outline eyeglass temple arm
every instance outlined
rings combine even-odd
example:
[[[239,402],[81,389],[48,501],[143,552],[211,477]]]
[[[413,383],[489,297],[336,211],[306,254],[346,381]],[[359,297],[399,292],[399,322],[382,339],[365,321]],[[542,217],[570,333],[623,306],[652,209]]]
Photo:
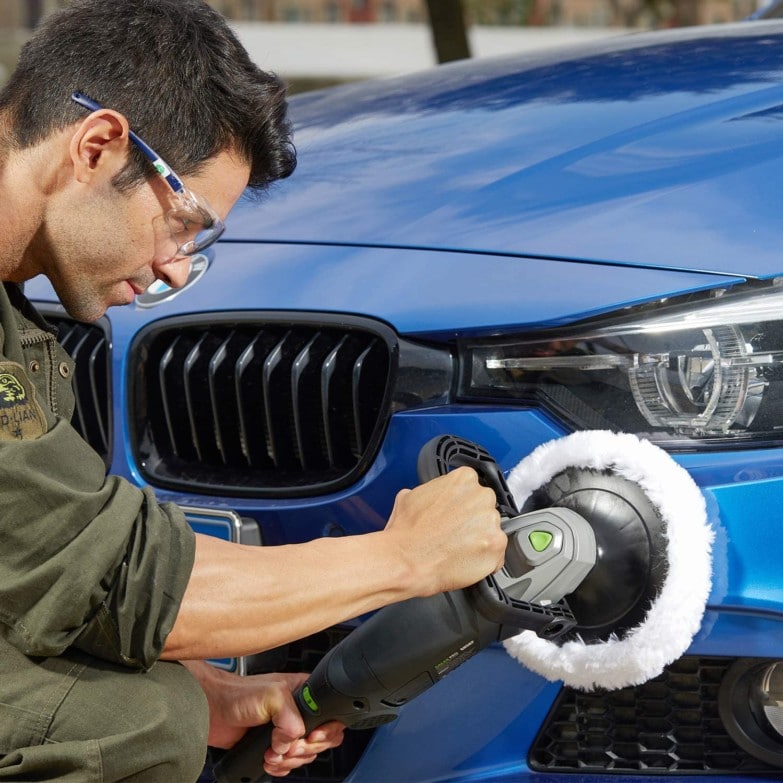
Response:
[[[129,137],[132,141],[150,161],[156,170],[166,181],[175,193],[181,193],[187,189],[181,179],[177,176],[163,159],[142,139],[129,127]],[[77,91],[72,93],[71,99],[78,104],[92,111],[97,111],[105,108],[99,103],[83,93]]]

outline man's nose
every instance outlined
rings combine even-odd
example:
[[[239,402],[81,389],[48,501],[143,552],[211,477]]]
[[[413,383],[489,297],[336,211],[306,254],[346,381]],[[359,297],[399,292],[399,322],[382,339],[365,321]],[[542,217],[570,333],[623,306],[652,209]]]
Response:
[[[172,288],[181,288],[187,283],[191,268],[191,259],[187,256],[178,256],[162,264],[153,264],[153,270],[156,277],[167,285]]]

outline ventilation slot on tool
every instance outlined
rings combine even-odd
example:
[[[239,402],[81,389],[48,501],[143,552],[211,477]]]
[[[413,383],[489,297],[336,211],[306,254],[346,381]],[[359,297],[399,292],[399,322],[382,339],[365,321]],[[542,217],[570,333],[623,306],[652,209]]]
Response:
[[[358,319],[291,320],[280,317],[262,321],[238,317],[207,324],[180,318],[147,331],[135,344],[132,377],[136,456],[147,478],[160,486],[257,495],[306,495],[330,490],[357,478],[375,454],[387,421],[396,344],[392,333],[381,325]]]

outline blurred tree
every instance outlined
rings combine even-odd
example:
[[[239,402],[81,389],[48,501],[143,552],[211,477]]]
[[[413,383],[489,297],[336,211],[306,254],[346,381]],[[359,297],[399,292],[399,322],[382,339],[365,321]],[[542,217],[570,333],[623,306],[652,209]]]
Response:
[[[27,13],[26,26],[31,29],[37,25],[41,18],[43,10],[43,5],[42,0],[28,0],[27,9]]]
[[[440,63],[469,58],[471,55],[466,26],[462,0],[427,0],[427,8],[432,36],[438,62]]]

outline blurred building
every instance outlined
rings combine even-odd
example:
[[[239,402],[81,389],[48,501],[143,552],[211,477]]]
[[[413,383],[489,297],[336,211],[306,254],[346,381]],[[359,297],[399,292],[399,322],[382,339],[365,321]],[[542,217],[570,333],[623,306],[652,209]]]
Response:
[[[516,24],[555,24],[579,26],[624,26],[655,23],[676,24],[696,24],[719,23],[740,19],[754,11],[760,5],[758,0],[462,0],[470,23],[493,25]],[[410,23],[425,22],[427,17],[425,0],[208,0],[212,6],[233,20],[246,21],[330,23],[370,23],[379,22]],[[66,4],[68,0],[0,0],[0,30],[31,29],[47,13]]]
[[[209,0],[210,4],[230,18],[240,21],[263,21],[320,23],[421,22],[425,20],[424,0]]]
[[[257,56],[259,64],[295,80],[294,88],[307,89],[315,85],[413,70],[433,64],[426,0],[206,0],[235,23],[245,43]],[[616,33],[628,28],[647,28],[685,24],[721,23],[743,18],[763,4],[764,0],[461,0],[469,27],[473,56],[486,56],[564,42],[562,38]],[[66,5],[70,0],[0,0],[0,86],[14,67],[19,50],[37,23],[50,12]],[[357,42],[352,25],[356,23],[370,23]]]
[[[641,0],[464,0],[466,11],[471,21],[481,24],[562,24],[580,26],[626,26],[630,23],[704,24],[726,22],[743,18],[755,10],[759,4],[757,0]],[[311,22],[316,23],[377,22],[421,22],[426,20],[425,0],[210,0],[211,4],[230,18],[247,21]]]
[[[470,21],[479,24],[497,25],[512,24],[561,24],[579,26],[642,26],[722,23],[743,18],[758,8],[759,0],[636,0],[462,0]],[[308,22],[312,23],[389,22],[426,22],[425,0],[210,0],[211,4],[230,18],[247,21]]]
[[[545,0],[537,4],[543,7],[544,23],[580,26],[607,26],[644,27],[664,25],[671,26],[724,23],[743,19],[758,9],[761,4],[755,0]]]

